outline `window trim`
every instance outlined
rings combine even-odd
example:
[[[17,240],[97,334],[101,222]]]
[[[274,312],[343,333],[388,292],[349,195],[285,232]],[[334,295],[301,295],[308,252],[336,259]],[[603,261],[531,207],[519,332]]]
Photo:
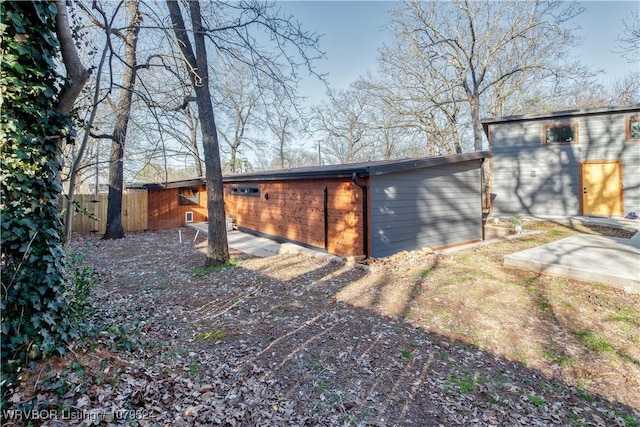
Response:
[[[640,122],[640,116],[631,116],[626,118],[625,123],[625,141],[629,141],[632,142],[636,141],[640,141],[640,137],[636,138],[631,138],[631,123],[636,122]]]
[[[545,145],[555,146],[556,145],[570,145],[579,143],[579,126],[578,122],[565,122],[561,123],[544,124],[542,128],[542,144]],[[547,142],[547,130],[551,128],[558,128],[561,127],[573,127],[574,129],[575,140],[570,142]]]
[[[229,187],[229,194],[234,196],[253,197],[260,197],[260,190],[259,185],[235,185]]]

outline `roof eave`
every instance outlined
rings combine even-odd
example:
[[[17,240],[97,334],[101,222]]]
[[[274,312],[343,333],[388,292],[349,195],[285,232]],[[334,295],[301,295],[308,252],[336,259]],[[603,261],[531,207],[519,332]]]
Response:
[[[478,151],[480,152],[461,153],[445,156],[415,159],[406,162],[388,165],[372,166],[370,174],[375,176],[406,171],[463,162],[483,159],[491,157],[490,153],[486,151]]]
[[[631,104],[633,105],[600,107],[586,109],[582,109],[558,111],[549,113],[529,114],[502,117],[486,118],[480,120],[486,132],[488,125],[502,123],[506,123],[522,121],[546,120],[559,118],[583,116],[597,115],[609,113],[617,113],[640,112],[640,104]]]
[[[355,168],[338,171],[287,171],[272,173],[265,173],[233,175],[223,176],[223,183],[244,182],[267,181],[297,180],[314,179],[347,178],[351,178],[354,173],[359,177],[365,177],[369,176],[369,168]]]

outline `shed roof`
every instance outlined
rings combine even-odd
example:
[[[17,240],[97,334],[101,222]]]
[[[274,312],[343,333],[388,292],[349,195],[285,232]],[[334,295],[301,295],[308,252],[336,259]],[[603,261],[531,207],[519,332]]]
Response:
[[[489,152],[484,151],[480,152],[463,153],[445,156],[412,158],[333,165],[304,167],[287,169],[253,171],[239,174],[232,174],[223,176],[223,183],[254,181],[293,180],[300,179],[337,178],[352,177],[354,173],[359,177],[373,176],[425,168],[474,160],[480,160],[491,156]],[[206,182],[204,177],[165,182],[149,183],[129,183],[126,188],[142,188],[152,191],[198,186]]]
[[[502,117],[481,119],[481,121],[486,131],[487,125],[492,124],[509,122],[528,121],[551,119],[559,118],[583,116],[594,115],[600,115],[612,113],[640,112],[640,104],[630,104],[632,105],[618,106],[597,107],[593,108],[559,111],[547,113],[531,114],[517,115]]]
[[[403,159],[321,166],[315,166],[287,169],[257,171],[223,176],[223,182],[227,183],[236,182],[286,180],[352,177],[355,173],[358,177],[373,176],[425,168],[474,160],[479,160],[490,157],[490,152],[484,151],[480,152],[464,153],[445,156]]]
[[[153,183],[133,183],[128,185],[128,188],[144,188],[150,191],[154,191],[166,189],[172,189],[188,187],[192,187],[201,185],[205,183],[205,178],[201,177],[202,178],[197,178],[181,180],[167,182]]]

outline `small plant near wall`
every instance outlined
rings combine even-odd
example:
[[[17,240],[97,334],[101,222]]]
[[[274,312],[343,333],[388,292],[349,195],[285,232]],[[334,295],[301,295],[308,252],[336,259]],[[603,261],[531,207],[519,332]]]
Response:
[[[509,223],[513,228],[515,232],[519,234],[523,232],[523,217],[521,214],[517,214],[509,218]]]

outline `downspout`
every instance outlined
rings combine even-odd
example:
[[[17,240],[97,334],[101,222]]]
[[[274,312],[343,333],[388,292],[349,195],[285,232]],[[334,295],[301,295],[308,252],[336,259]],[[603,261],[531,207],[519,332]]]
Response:
[[[480,161],[480,182],[481,204],[481,226],[482,230],[481,237],[482,241],[486,241],[485,225],[486,227],[484,213],[486,198],[487,195],[485,191],[484,174],[484,170],[485,160],[483,157]]]
[[[328,227],[329,229],[328,221],[329,223],[328,216],[328,187],[324,187],[324,247],[325,251],[328,251]]]
[[[364,185],[358,182],[358,177],[355,171],[352,175],[352,182],[356,185],[362,189],[362,201],[363,223],[363,237],[364,253],[366,259],[369,255],[368,250],[368,214],[367,191],[367,187]]]

